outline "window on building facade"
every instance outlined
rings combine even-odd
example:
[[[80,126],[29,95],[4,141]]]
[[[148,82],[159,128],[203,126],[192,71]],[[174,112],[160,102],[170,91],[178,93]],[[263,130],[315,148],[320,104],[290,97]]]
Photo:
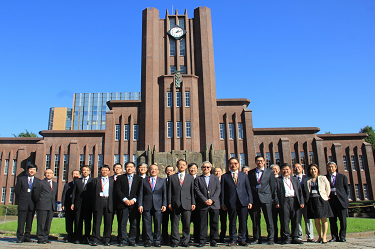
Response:
[[[224,127],[225,127],[223,123],[220,123],[219,126],[220,135],[220,139],[225,139],[225,132]]]
[[[186,74],[187,72],[186,66],[180,66],[180,70],[181,74]]]
[[[262,155],[259,151],[257,154],[256,152],[256,156],[262,156]]]
[[[243,139],[243,124],[242,123],[238,123],[238,135],[239,139]]]
[[[296,162],[296,156],[295,152],[291,152],[292,165],[293,167]]]
[[[181,107],[181,92],[176,92],[176,107]]]
[[[229,139],[234,139],[234,124],[233,123],[229,123]]]
[[[240,163],[240,167],[246,166],[245,165],[245,154],[244,153],[240,153],[239,155],[240,159],[239,157]]]
[[[118,154],[115,154],[114,157],[114,164],[119,163],[120,162],[120,158]]]
[[[356,163],[355,156],[351,156],[351,162],[353,171],[357,171],[357,167]]]
[[[176,67],[174,66],[170,66],[170,74],[173,75],[176,70]]]
[[[4,204],[5,200],[6,193],[6,189],[4,186],[2,189],[2,195],[1,202],[3,202]]]
[[[304,152],[300,152],[300,162],[302,167],[305,168],[305,153]]]
[[[314,162],[314,155],[312,151],[310,151],[309,154],[309,164],[313,164]]]
[[[364,184],[363,187],[364,191],[365,199],[369,200],[369,195],[368,188],[367,184]]]
[[[185,107],[190,107],[190,92],[185,92]]]
[[[46,157],[46,162],[45,167],[46,171],[48,169],[50,169],[51,165],[51,155],[47,154]]]
[[[333,162],[333,157],[331,156],[329,156],[328,160],[329,162]]]
[[[84,154],[80,154],[80,163],[79,161],[80,165],[80,172],[82,168],[85,164],[85,155]]]
[[[179,17],[178,19],[179,21],[178,26],[179,26],[183,29],[185,29],[185,17]]]
[[[14,187],[11,187],[10,190],[9,202],[12,203],[13,203],[14,195]]]
[[[124,140],[129,140],[130,132],[129,125],[127,124],[128,125],[124,125]]]
[[[235,156],[236,158],[235,153],[230,153],[230,158],[235,158]]]
[[[360,189],[358,184],[355,184],[355,186],[356,196],[357,200],[361,200],[361,198]]]
[[[191,138],[191,123],[192,122],[189,121],[185,122],[186,133],[186,137],[189,138]]]
[[[351,189],[350,184],[348,184],[348,196],[349,200],[353,200]]]
[[[173,136],[173,123],[169,121],[167,123],[167,136],[168,138],[172,138]]]
[[[172,92],[167,92],[167,107],[172,107]]]
[[[127,154],[125,154],[123,155],[124,159],[124,166],[128,161],[129,163],[129,155]]]
[[[133,154],[133,161],[136,166],[137,164],[137,155],[135,154]]]
[[[344,170],[347,171],[348,171],[348,164],[347,157],[345,154],[343,157]]]
[[[17,160],[15,159],[13,159],[12,172],[13,175],[16,174],[17,164]]]
[[[179,46],[180,50],[179,53],[180,51],[180,56],[185,56],[186,54],[186,40],[187,39],[183,38],[181,40],[180,38]]]
[[[115,125],[115,139],[117,142],[120,138],[120,125]]]
[[[133,127],[134,131],[133,138],[134,140],[138,140],[139,134],[139,126],[136,124],[134,124]]]
[[[359,155],[359,161],[361,170],[364,171],[365,170],[365,166],[364,162],[363,157],[362,155]]]
[[[182,122],[176,122],[176,136],[177,138],[181,138],[182,136]]]
[[[103,161],[104,163],[103,159],[103,155],[98,155],[98,175],[100,175],[100,167],[104,166],[103,165]]]
[[[176,39],[175,41],[172,37],[170,40],[170,56],[175,56],[176,54]],[[176,70],[175,70],[172,72],[171,70],[171,75]]]
[[[59,170],[60,160],[60,156],[59,154],[55,154],[55,158],[54,169],[54,176],[58,178],[59,176]]]
[[[268,152],[266,152],[266,164],[268,168],[271,164],[271,154]]]
[[[65,154],[64,157],[63,173],[63,180],[66,181],[67,181],[68,177],[69,161],[69,155]]]
[[[280,157],[279,152],[275,152],[275,163],[280,166]]]

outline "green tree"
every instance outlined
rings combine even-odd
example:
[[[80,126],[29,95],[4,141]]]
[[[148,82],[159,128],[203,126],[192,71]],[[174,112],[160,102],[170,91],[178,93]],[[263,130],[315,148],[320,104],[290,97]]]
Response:
[[[372,144],[372,147],[375,152],[375,132],[372,126],[367,126],[363,128],[361,128],[360,133],[367,133],[368,135],[369,136],[365,138],[365,141]]]
[[[38,136],[34,133],[32,132],[30,133],[27,129],[25,134],[25,132],[20,133],[17,135],[13,134],[14,137],[36,137]]]

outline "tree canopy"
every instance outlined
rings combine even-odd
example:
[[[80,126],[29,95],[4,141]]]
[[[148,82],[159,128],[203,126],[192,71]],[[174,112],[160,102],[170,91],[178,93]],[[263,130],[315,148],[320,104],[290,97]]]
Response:
[[[14,137],[37,137],[37,135],[35,133],[31,132],[29,132],[29,131],[25,129],[26,132],[19,133],[18,135],[13,134]]]
[[[372,147],[374,151],[375,149],[375,134],[374,130],[372,126],[367,126],[363,128],[361,128],[360,133],[367,133],[368,135],[369,136],[365,138],[365,141],[372,144]]]

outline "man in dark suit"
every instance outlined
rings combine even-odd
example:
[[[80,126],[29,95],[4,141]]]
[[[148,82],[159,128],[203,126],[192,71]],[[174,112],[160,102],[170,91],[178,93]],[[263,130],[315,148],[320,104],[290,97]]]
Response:
[[[113,194],[114,182],[113,178],[108,177],[111,168],[107,165],[103,165],[100,169],[101,175],[93,180],[93,189],[94,217],[92,235],[93,241],[91,245],[93,246],[97,246],[99,242],[100,238],[100,229],[103,216],[104,218],[104,226],[103,239],[102,244],[106,246],[110,245],[111,234],[112,230],[112,224],[113,202]]]
[[[162,213],[162,236],[163,244],[165,245],[169,245],[170,243],[170,238],[168,230],[169,226],[169,221],[171,213],[171,212],[168,207],[165,212]],[[170,165],[169,165],[165,168],[165,172],[167,176],[166,181],[167,193],[168,191],[169,181],[169,177],[175,173],[174,171],[174,167]]]
[[[142,240],[144,243],[146,240],[146,229],[143,222],[142,227],[142,234],[141,233],[140,222],[143,218],[141,213],[140,212],[137,218],[137,229],[136,244],[138,244],[140,239],[140,235],[142,235]],[[147,177],[148,168],[148,164],[144,162],[140,162],[137,166],[136,173],[138,175],[143,179]]]
[[[112,224],[115,215],[116,213],[116,215],[118,226],[117,244],[121,244],[122,240],[121,233],[122,228],[121,227],[121,223],[122,223],[121,219],[121,215],[118,214],[121,212],[121,208],[118,207],[119,202],[121,202],[120,198],[118,198],[116,191],[114,191],[113,198],[113,202],[114,210],[112,220]],[[114,175],[109,178],[113,178],[114,182],[118,181],[117,180],[117,177],[123,174],[123,168],[121,164],[120,163],[116,163],[113,167]]]
[[[221,187],[219,178],[216,176],[211,174],[212,165],[209,161],[203,162],[201,167],[203,174],[196,178],[195,182],[196,202],[196,209],[199,213],[200,223],[199,247],[204,247],[207,239],[208,224],[207,220],[208,212],[210,216],[210,245],[217,247],[218,231],[218,227],[220,203],[220,199]]]
[[[81,243],[88,244],[90,239],[91,229],[91,225],[93,209],[93,194],[94,190],[93,185],[93,178],[90,177],[91,171],[90,166],[86,165],[81,168],[82,178],[75,179],[72,197],[72,203],[71,210],[75,210],[75,239],[74,243],[77,244]],[[85,223],[85,234],[83,237],[83,220]]]
[[[332,242],[336,241],[345,242],[346,240],[347,219],[346,221],[347,214],[347,210],[349,205],[348,195],[349,197],[349,190],[348,181],[346,176],[337,172],[337,165],[333,162],[329,162],[327,165],[328,174],[326,176],[329,181],[331,185],[331,189],[329,202],[334,215],[334,216],[329,218],[332,239],[329,241]],[[338,233],[337,221],[337,217],[340,222],[340,230]]]
[[[280,209],[275,207],[275,202],[273,202],[272,209],[273,218],[274,236],[274,242],[277,243],[278,243],[278,233],[279,235],[278,226],[278,220],[280,216]],[[277,183],[277,178],[279,178],[280,177],[279,172],[280,174],[280,169],[279,165],[275,164],[272,164],[270,167],[270,168],[274,173],[275,179]]]
[[[78,170],[74,170],[73,169],[72,174],[73,181],[69,182],[66,182],[63,189],[61,200],[62,208],[65,212],[65,227],[67,234],[66,242],[74,242],[74,230],[75,210],[71,209],[72,201],[72,197],[74,186],[74,180],[79,179],[80,175],[79,171]]]
[[[137,207],[137,200],[139,193],[141,183],[142,179],[139,175],[134,174],[135,170],[135,164],[132,162],[127,162],[125,165],[126,174],[118,176],[115,185],[115,189],[117,197],[115,197],[119,199],[118,205],[120,218],[121,218],[121,235],[122,241],[119,246],[136,246],[137,224],[137,219],[139,215]],[[127,231],[127,227],[128,219],[130,224],[129,237]]]
[[[200,225],[200,221],[199,212],[196,208],[195,210],[191,212],[191,223],[193,223],[193,239],[194,243],[199,243],[200,238],[199,240],[200,232],[199,233]],[[197,176],[198,166],[196,163],[192,163],[188,164],[188,171],[191,176],[193,176],[194,180],[195,180]],[[195,198],[196,200],[196,195]]]
[[[282,177],[277,178],[276,183],[276,191],[275,200],[276,208],[281,208],[280,212],[281,230],[282,237],[281,244],[303,244],[303,242],[298,239],[299,233],[298,225],[300,222],[297,217],[297,213],[299,209],[304,207],[304,199],[302,193],[302,189],[300,183],[297,178],[291,176],[291,167],[288,163],[284,163],[281,167]],[[292,233],[290,232],[289,225],[291,221]]]
[[[55,211],[55,203],[57,192],[57,187],[58,189],[57,183],[52,181],[54,174],[51,169],[47,169],[44,173],[46,179],[38,181],[33,184],[32,194],[32,198],[35,204],[35,209],[37,213],[37,233],[38,243],[45,244],[50,242],[48,239],[49,233],[54,211]]]
[[[227,210],[223,210],[221,207],[219,210],[220,221],[220,225],[221,229],[220,228],[219,242],[221,243],[225,243],[225,239],[227,228]],[[214,173],[219,179],[221,183],[221,177],[223,173],[223,171],[220,167],[216,167],[214,170]],[[221,199],[221,194],[220,196],[220,201]]]
[[[32,228],[32,224],[35,212],[34,206],[34,202],[33,202],[31,197],[32,188],[33,184],[40,180],[35,177],[37,170],[37,166],[32,164],[27,166],[27,175],[19,177],[16,184],[15,191],[16,198],[18,205],[18,216],[17,241],[18,243],[27,242],[32,242],[30,238],[30,233]]]
[[[262,156],[258,156],[255,158],[256,168],[249,171],[248,175],[250,182],[251,187],[254,200],[254,206],[250,212],[250,214],[253,224],[253,234],[254,240],[251,244],[261,244],[261,227],[260,227],[261,209],[262,209],[267,226],[268,238],[268,244],[274,244],[274,233],[272,213],[272,200],[274,199],[275,191],[275,179],[273,171],[265,167],[265,161]]]
[[[229,227],[230,241],[228,246],[237,246],[237,227],[236,229],[237,215],[239,219],[238,238],[238,245],[247,246],[246,239],[247,217],[248,209],[251,209],[253,205],[253,200],[251,188],[249,182],[247,175],[239,170],[240,165],[237,158],[230,158],[228,162],[230,171],[229,171],[221,176],[221,208],[224,210],[228,210],[229,222]]]
[[[167,197],[166,180],[162,178],[157,177],[159,170],[157,165],[151,165],[149,168],[149,174],[150,176],[143,179],[140,188],[139,196],[138,198],[139,212],[143,214],[143,222],[146,229],[145,233],[146,235],[146,240],[144,243],[144,247],[150,247],[152,244],[156,247],[160,247],[162,212],[165,212],[167,204]],[[152,216],[154,220],[154,237],[152,231]]]
[[[314,239],[314,229],[312,219],[308,219],[307,214],[307,209],[305,204],[305,207],[298,210],[297,214],[297,218],[298,220],[302,221],[302,216],[304,217],[305,229],[306,236],[307,242],[315,242]],[[299,180],[302,190],[304,189],[304,182],[306,182],[309,178],[307,175],[303,174],[303,168],[301,164],[295,162],[293,170],[294,172],[294,176]],[[303,241],[303,234],[302,225],[300,221],[299,225],[299,240]],[[303,194],[306,193],[303,190],[303,193]],[[305,195],[304,198],[305,200]]]
[[[184,247],[188,247],[190,238],[190,223],[191,211],[195,210],[194,185],[194,180],[193,176],[185,173],[187,166],[187,162],[182,159],[178,160],[176,165],[178,169],[178,173],[170,176],[170,181],[168,189],[168,207],[171,211],[171,216],[172,224],[171,228],[172,242],[171,246],[176,248],[179,244]],[[180,242],[179,229],[179,225],[180,217],[182,222],[182,230],[183,234]]]

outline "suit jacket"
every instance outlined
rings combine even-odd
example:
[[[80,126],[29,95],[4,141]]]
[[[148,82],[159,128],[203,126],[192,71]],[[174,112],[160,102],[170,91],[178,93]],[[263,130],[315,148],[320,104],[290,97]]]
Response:
[[[101,209],[102,209],[102,203],[100,200],[100,192],[102,192],[102,177],[100,176],[94,179],[93,180],[93,199],[94,203],[93,207],[93,211],[97,211]],[[114,182],[113,178],[108,177],[109,190],[108,207],[108,212],[112,213],[113,211],[113,200]]]
[[[133,206],[128,206],[122,201],[125,197],[129,200],[133,199],[134,198],[138,198],[140,188],[143,178],[136,174],[133,174],[133,180],[130,193],[129,194],[129,189],[128,174],[124,174],[117,177],[117,179],[115,183],[115,189],[117,201],[117,208],[123,209],[126,208],[130,208],[130,209],[134,208],[134,205],[137,209],[137,204],[131,205]],[[113,177],[112,180],[113,182]]]
[[[196,204],[195,200],[194,185],[194,177],[190,175],[185,173],[185,177],[184,182],[182,186],[180,186],[179,175],[177,172],[176,174],[172,175],[169,178],[168,195],[168,205],[172,203],[172,209],[177,209],[181,207],[185,210],[191,210],[191,206]]]
[[[249,180],[246,174],[238,170],[237,185],[235,184],[230,170],[221,176],[221,205],[225,205],[229,209],[236,207],[236,200],[238,199],[242,206],[248,206],[249,203],[253,204],[253,198],[252,191],[250,185]]]
[[[276,190],[275,201],[275,205],[285,206],[286,199],[285,196],[285,188],[283,175],[278,178],[276,178]],[[291,176],[290,179],[294,190],[295,196],[296,197],[298,202],[298,206],[300,207],[300,205],[304,204],[304,201],[302,188],[298,178],[294,177]]]
[[[335,185],[337,197],[339,201],[343,208],[347,209],[349,206],[349,202],[348,198],[349,194],[349,190],[348,181],[346,175],[345,175],[338,173],[336,175]],[[330,183],[332,182],[331,175],[329,174],[325,175]],[[334,195],[334,191],[333,193],[332,191],[330,195]]]
[[[162,206],[168,207],[167,206],[167,196],[166,179],[161,178],[157,177],[154,189],[154,191],[153,192],[149,181],[150,177],[147,177],[143,179],[140,185],[140,189],[138,199],[138,205],[143,207],[144,210],[147,211],[151,210],[153,208],[156,210],[161,210]]]
[[[35,210],[51,210],[55,211],[56,207],[55,206],[55,202],[57,194],[57,191],[58,187],[56,182],[52,181],[53,186],[52,190],[50,184],[46,178],[45,179],[38,181],[37,182],[33,184],[32,194],[32,198],[35,204]]]
[[[330,184],[326,177],[324,176],[320,176],[320,174],[317,178],[318,188],[320,196],[324,199],[322,200],[328,201],[328,200],[330,193]],[[307,203],[308,202],[311,190],[311,184],[312,180],[310,178],[309,181],[308,179],[304,185],[304,186],[306,198],[305,202]]]
[[[195,182],[195,190],[196,196],[197,210],[216,209],[220,209],[220,199],[221,188],[220,179],[216,176],[212,174],[210,174],[209,186],[207,188],[207,186],[204,175],[203,175],[196,177]],[[214,203],[210,206],[208,206],[204,203],[209,199],[211,199]]]
[[[304,184],[306,184],[306,182],[309,178],[310,180],[310,177],[304,174],[302,176],[302,183],[300,182],[303,195],[305,201],[306,199],[306,194],[304,190]],[[299,180],[297,175],[295,175],[293,176]],[[306,204],[306,201],[305,202]]]
[[[65,207],[65,211],[67,208],[69,211],[72,203],[72,197],[74,185],[74,181],[70,181],[72,182],[66,182],[63,189],[61,201],[62,207],[63,205]]]
[[[248,175],[254,200],[254,203],[260,202],[263,203],[271,203],[274,198],[275,194],[275,179],[273,171],[265,167],[260,182],[261,186],[260,188],[256,188],[257,184],[258,184],[256,176],[256,167],[248,172]]]
[[[18,203],[18,210],[23,211],[27,210],[32,211],[34,210],[34,203],[32,200],[31,190],[30,192],[28,192],[29,186],[28,180],[28,176],[22,176],[18,178],[15,188],[16,203]],[[40,180],[34,176],[33,185],[38,181]]]
[[[93,196],[94,191],[93,182],[94,179],[90,176],[84,188],[83,183],[83,178],[76,179],[74,182],[74,186],[72,196],[72,203],[74,204],[74,208],[75,210],[79,210],[84,206],[86,210],[87,209],[92,210],[93,201],[94,195]]]

